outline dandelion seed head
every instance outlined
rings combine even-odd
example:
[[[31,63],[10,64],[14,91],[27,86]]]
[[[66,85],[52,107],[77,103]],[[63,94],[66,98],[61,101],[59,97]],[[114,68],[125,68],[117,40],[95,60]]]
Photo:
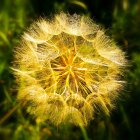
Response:
[[[25,102],[29,113],[44,121],[48,121],[56,125],[64,123],[72,123],[76,125],[82,125],[86,126],[99,112],[102,112],[109,116],[110,111],[114,106],[114,100],[117,99],[119,92],[122,87],[124,82],[121,79],[123,69],[126,64],[125,55],[109,37],[105,35],[104,30],[94,23],[90,18],[76,14],[72,15],[61,13],[57,15],[52,20],[42,19],[32,24],[28,31],[23,35],[19,46],[15,48],[15,57],[13,69],[18,83],[19,83],[19,90],[17,98],[21,101]]]

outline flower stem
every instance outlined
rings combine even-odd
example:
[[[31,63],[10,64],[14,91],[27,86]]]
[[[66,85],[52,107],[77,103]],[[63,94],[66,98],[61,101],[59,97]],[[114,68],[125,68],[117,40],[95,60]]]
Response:
[[[89,140],[86,130],[81,124],[80,127],[80,128],[82,132],[84,139],[85,140]]]

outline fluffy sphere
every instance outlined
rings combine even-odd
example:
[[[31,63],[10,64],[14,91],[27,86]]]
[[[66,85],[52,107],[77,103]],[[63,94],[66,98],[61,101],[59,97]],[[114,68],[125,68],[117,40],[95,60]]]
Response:
[[[13,70],[19,85],[18,100],[25,103],[28,112],[43,121],[48,121],[56,125],[64,123],[72,123],[76,125],[82,125],[86,126],[89,122],[91,120],[95,118],[99,112],[109,115],[110,111],[114,106],[114,100],[118,98],[118,93],[124,83],[121,79],[122,72],[126,62],[124,54],[117,46],[104,32],[104,30],[94,23],[90,18],[74,14],[75,15],[64,14],[66,13],[61,13],[54,16],[53,20],[41,19],[32,24],[28,30],[22,37],[20,45],[15,48],[15,56]]]

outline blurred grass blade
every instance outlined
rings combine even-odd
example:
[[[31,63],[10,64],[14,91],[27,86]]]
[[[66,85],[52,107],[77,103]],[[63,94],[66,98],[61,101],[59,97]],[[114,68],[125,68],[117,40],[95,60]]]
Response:
[[[0,80],[1,78],[2,75],[1,75],[3,72],[6,66],[6,62],[4,61],[5,62],[1,62],[0,65]]]
[[[87,6],[85,5],[86,4],[80,1],[70,1],[70,3],[77,5],[83,8],[83,9],[87,10]]]
[[[0,120],[0,125],[4,123],[16,110],[20,105],[21,104],[18,104],[15,106],[4,115]]]
[[[9,94],[9,93],[4,85],[4,92],[9,102],[13,103],[12,99]]]
[[[0,31],[0,37],[9,47],[10,43],[6,35],[5,33],[4,35],[4,33]]]

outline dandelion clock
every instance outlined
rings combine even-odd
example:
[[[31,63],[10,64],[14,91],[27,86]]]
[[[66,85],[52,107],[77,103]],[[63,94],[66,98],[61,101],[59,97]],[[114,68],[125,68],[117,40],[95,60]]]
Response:
[[[72,15],[60,13],[50,20],[45,19],[41,19],[33,23],[29,29],[24,33],[19,44],[14,51],[14,62],[13,69],[18,85],[18,93],[17,98],[20,102],[24,103],[29,113],[42,121],[48,121],[55,125],[70,123],[77,125],[86,126],[91,120],[95,119],[99,112],[109,115],[111,110],[114,106],[115,100],[118,98],[120,89],[123,87],[122,75],[126,62],[124,52],[118,48],[114,41],[107,36],[102,28],[96,24],[89,18],[85,16],[81,16],[76,14]]]

